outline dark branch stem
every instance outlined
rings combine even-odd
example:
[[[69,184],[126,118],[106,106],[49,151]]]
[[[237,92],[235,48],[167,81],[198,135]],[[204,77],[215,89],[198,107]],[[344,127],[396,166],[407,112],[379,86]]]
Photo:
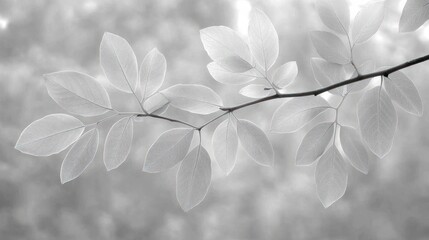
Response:
[[[186,122],[179,120],[171,118],[158,115],[150,114],[136,114],[137,117],[149,117],[153,118],[162,119],[168,121],[182,124],[190,127],[196,129],[198,129],[199,128],[195,126]]]

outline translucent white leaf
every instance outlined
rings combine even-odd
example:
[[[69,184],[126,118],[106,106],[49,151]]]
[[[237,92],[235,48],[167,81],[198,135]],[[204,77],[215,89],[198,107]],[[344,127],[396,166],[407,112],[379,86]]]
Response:
[[[16,144],[15,148],[24,153],[36,156],[49,156],[61,152],[73,143],[80,137],[84,130],[84,124],[76,118],[72,116],[64,114],[52,114],[44,117],[33,122],[23,130]]]
[[[276,61],[279,54],[279,41],[277,33],[273,25],[268,17],[262,11],[258,9],[254,9],[250,14],[250,19],[248,29],[249,44],[251,52],[255,59],[258,64],[267,72]]]
[[[237,56],[250,63],[252,62],[252,60],[249,48],[246,42],[241,38],[237,32],[227,27],[223,26],[213,26],[200,30],[200,35],[204,48],[212,60],[216,61],[220,59],[232,56]]]
[[[202,85],[186,84],[177,84],[166,89],[161,92],[170,102],[171,105],[175,107],[192,113],[201,114],[210,114],[215,112],[219,110],[222,105],[222,101],[218,94],[217,94],[211,89],[207,87]]]
[[[124,117],[113,124],[106,137],[103,156],[105,166],[108,171],[115,169],[121,165],[125,161],[128,156],[131,149],[133,137],[133,122],[131,117]]]
[[[228,71],[232,72],[233,73],[242,73],[248,71],[254,67],[246,61],[241,58],[237,56],[230,56],[220,59],[219,59],[215,62],[221,67]]]
[[[61,183],[63,184],[72,180],[80,176],[93,160],[95,157],[98,148],[99,142],[99,135],[98,130],[95,128],[82,135],[70,149],[62,163],[61,168],[60,175]]]
[[[169,103],[168,99],[160,93],[155,93],[155,94],[148,98],[146,100],[143,105],[145,110],[149,113],[154,114],[160,114],[164,112],[167,108]]]
[[[383,20],[384,16],[384,1],[379,1],[377,2],[371,3],[365,6],[356,16],[352,25],[352,29],[351,34],[353,43],[358,44],[362,43],[366,41],[374,35],[378,30]]]
[[[371,73],[375,71],[375,63],[371,60],[370,60],[363,62],[363,63],[356,66],[358,71],[360,75]],[[348,85],[347,86],[348,91],[352,93],[355,92],[361,91],[363,89],[369,84],[370,80],[371,79],[366,79],[368,80],[364,80]],[[356,77],[357,76],[357,72],[355,70],[354,73],[353,72],[352,77]]]
[[[319,198],[325,208],[329,207],[331,205],[342,197],[346,191],[347,185],[348,176],[345,163],[341,155],[338,151],[335,146],[332,146],[324,153],[318,162],[316,168],[315,175],[317,191]]]
[[[282,65],[275,70],[272,76],[272,80],[274,85],[280,88],[283,88],[287,86],[294,81],[298,74],[298,69],[297,65],[295,61],[291,61],[293,62],[288,62]]]
[[[347,35],[348,33],[350,21],[350,14],[349,7],[346,0],[316,0],[316,8],[320,17],[322,21],[326,26],[340,34],[344,34]]]
[[[296,160],[296,165],[301,166],[306,166],[310,165],[314,162],[324,153],[334,134],[334,129],[335,125],[331,122],[326,122],[317,125],[308,132],[304,137],[297,151]]]
[[[152,95],[161,88],[164,81],[166,72],[167,64],[166,60],[163,54],[159,52],[157,48],[152,49],[145,57],[141,65],[140,70],[140,80],[142,91],[142,95],[143,99],[144,99]]]
[[[239,93],[244,96],[251,98],[261,98],[266,97],[271,94],[270,93],[271,91],[265,89],[268,87],[262,84],[250,84],[240,89]]]
[[[214,62],[210,62],[207,66],[209,72],[213,78],[217,81],[221,83],[226,84],[238,85],[248,83],[254,80],[255,80],[256,76],[257,76],[253,69],[243,73],[233,73],[221,67],[218,63]]]
[[[312,31],[311,34],[311,39],[316,50],[319,55],[323,58],[329,62],[334,63],[341,64],[345,64],[349,63],[351,59],[350,50],[343,42],[340,38],[333,34],[328,32],[322,31]]]
[[[105,33],[101,42],[100,47],[100,63],[103,70],[107,78],[113,86],[122,91],[130,93],[136,90],[138,83],[138,65],[136,57],[131,47],[127,41],[123,38],[114,34],[110,33]]]
[[[428,0],[407,0],[407,1],[402,12],[402,13],[399,24],[399,31],[402,32],[408,32],[415,31],[429,19],[429,4]]]
[[[311,58],[311,64],[314,76],[316,80],[320,86],[325,87],[339,82],[345,80],[345,74],[343,66],[338,64],[328,62],[322,59],[318,58]],[[336,95],[342,95],[344,87],[340,87],[330,90],[329,92]]]
[[[362,173],[367,174],[368,172],[368,164],[369,156],[363,144],[360,136],[354,128],[346,126],[341,126],[340,131],[340,138],[341,146],[345,153],[352,166]]]
[[[147,153],[146,158],[143,169],[143,171],[152,173],[156,172],[160,172],[168,169],[174,166],[184,158],[188,152],[193,136],[193,129],[185,128],[177,128],[166,131],[162,134],[150,148]]]
[[[278,133],[288,133],[297,131],[303,127],[307,124],[317,116],[329,108],[330,108],[329,104],[323,98],[319,97],[309,97],[307,98],[294,98],[280,105],[274,113],[271,123],[271,132]]]
[[[391,73],[388,77],[388,79],[385,79],[383,83],[388,94],[394,102],[398,104],[402,108],[406,111],[412,114],[419,116],[423,115],[423,106],[421,98],[419,93],[417,89],[413,83],[410,79],[406,77],[406,75],[401,72],[397,71],[398,72]]]
[[[178,201],[182,209],[186,212],[198,205],[205,197],[208,191],[210,185],[211,179],[211,162],[210,157],[208,153],[202,145],[198,145],[187,155],[181,164],[177,174],[176,181],[176,193]]]
[[[94,116],[104,114],[111,109],[111,105],[109,97],[106,91],[100,83],[95,79],[85,74],[68,71],[61,72],[57,72],[44,75],[46,87],[49,95],[53,98],[55,102],[66,110],[72,113],[84,116]]]
[[[253,123],[247,120],[237,120],[237,132],[240,143],[243,148],[250,157],[257,163],[264,166],[272,166],[274,163],[274,152],[272,146],[263,130]]]
[[[362,137],[370,150],[380,158],[384,157],[390,150],[392,145],[397,124],[397,114],[391,100],[385,91],[376,87],[367,91],[361,98],[358,104],[358,109],[357,114]]]
[[[215,158],[219,166],[225,173],[227,175],[232,171],[235,165],[236,161],[237,150],[238,144],[238,140],[237,131],[232,122],[230,118],[219,124],[215,130],[213,134],[212,141],[212,145]]]

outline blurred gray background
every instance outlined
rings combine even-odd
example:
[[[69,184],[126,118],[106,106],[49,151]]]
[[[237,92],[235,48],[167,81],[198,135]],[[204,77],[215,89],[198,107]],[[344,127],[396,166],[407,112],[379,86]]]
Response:
[[[227,106],[250,101],[238,95],[239,87],[229,87],[218,83],[211,78],[205,66],[210,61],[200,42],[199,30],[212,25],[227,25],[244,33],[251,7],[261,8],[271,18],[278,32],[280,40],[279,64],[293,60],[297,61],[301,73],[291,91],[317,88],[309,66],[311,57],[317,56],[308,39],[308,31],[324,29],[315,10],[313,0],[163,0],[149,1],[133,0],[113,1],[79,0],[59,1],[37,0],[0,0],[0,240],[39,239],[131,239],[223,239],[227,240],[256,239],[429,239],[429,115],[427,110],[420,119],[398,109],[399,123],[392,151],[383,159],[371,159],[369,175],[364,175],[349,167],[349,182],[345,196],[328,209],[324,209],[317,196],[314,179],[314,167],[296,167],[294,160],[297,148],[307,128],[294,134],[268,136],[275,147],[276,159],[274,168],[260,167],[240,151],[237,166],[227,178],[213,161],[213,181],[205,201],[187,214],[181,210],[175,197],[175,176],[177,168],[161,174],[148,174],[141,171],[147,149],[163,131],[177,125],[163,121],[147,120],[136,124],[133,148],[128,160],[118,169],[107,173],[102,162],[102,146],[93,164],[79,178],[64,185],[60,183],[59,172],[64,153],[48,157],[40,158],[22,154],[13,148],[22,129],[33,121],[50,113],[65,112],[48,96],[41,74],[62,70],[75,70],[87,73],[105,82],[98,60],[98,48],[104,31],[108,31],[122,36],[130,41],[140,62],[146,53],[155,47],[165,54],[168,64],[167,76],[164,87],[179,83],[200,83],[215,89],[223,98]],[[409,34],[398,34],[398,22],[404,1],[392,0],[387,2],[385,19],[380,31],[368,42],[356,48],[358,60],[373,59],[379,66],[394,65],[429,53],[429,25]],[[273,111],[282,101],[273,101],[238,111],[237,116],[252,120],[267,130]],[[424,104],[429,106],[429,63],[424,63],[403,71],[412,79],[419,90]],[[346,124],[356,126],[356,103],[360,95],[356,93],[347,99],[339,120]],[[125,103],[133,101],[131,96],[116,92],[107,86],[114,106],[122,110],[138,109]],[[194,122],[204,122],[205,117],[197,117],[177,111],[169,111],[170,116],[176,115]],[[203,144],[210,149],[210,137],[216,123],[204,130]],[[353,16],[366,1],[349,0]],[[102,142],[111,122],[102,123]],[[83,120],[91,123],[97,118]]]

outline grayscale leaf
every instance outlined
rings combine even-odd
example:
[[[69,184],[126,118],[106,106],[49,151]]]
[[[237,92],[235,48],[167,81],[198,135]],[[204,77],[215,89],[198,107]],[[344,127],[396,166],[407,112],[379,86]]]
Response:
[[[210,62],[207,66],[209,72],[214,79],[219,82],[224,84],[239,85],[251,82],[251,81],[255,80],[256,76],[257,76],[254,69],[252,69],[246,72],[242,73],[233,73],[221,67],[218,63],[214,62]]]
[[[179,169],[177,173],[176,182],[176,193],[178,201],[182,209],[186,212],[193,208],[203,201],[206,195],[210,186],[211,178],[211,162],[210,157],[208,153],[200,144],[191,151],[187,155],[181,164]]]
[[[384,84],[386,90],[388,94],[395,103],[406,111],[412,114],[419,116],[423,115],[423,106],[421,98],[419,93],[417,89],[413,83],[406,75],[401,72],[397,71],[398,72],[391,73],[388,77],[388,79],[385,79]]]
[[[274,153],[273,148],[266,134],[256,125],[250,121],[241,119],[237,121],[237,132],[240,143],[243,148],[250,157],[257,163],[264,166],[273,166],[274,162]]]
[[[143,102],[147,97],[151,96],[160,89],[164,81],[166,72],[167,64],[166,60],[163,54],[159,52],[157,48],[152,49],[145,57],[141,65],[140,70],[140,80]]]
[[[131,149],[133,137],[133,122],[131,117],[124,117],[113,124],[106,137],[103,156],[105,166],[108,171],[115,169],[121,165],[125,161],[128,156]]]
[[[321,87],[326,87],[344,80],[345,78],[345,72],[343,66],[335,63],[331,63],[319,58],[311,58],[311,65],[313,72],[315,78]],[[342,95],[344,87],[340,87],[330,90],[329,93],[337,95]]]
[[[350,14],[349,7],[346,0],[316,0],[316,8],[321,19],[324,24],[329,28],[334,31],[338,33],[347,35],[348,33],[350,21]]]
[[[72,180],[80,176],[93,160],[97,152],[98,147],[99,143],[99,134],[97,128],[94,128],[84,134],[76,141],[68,152],[65,158],[62,163],[61,168],[60,175],[61,183],[63,184]]]
[[[217,61],[217,60],[232,56],[239,57],[251,64],[252,60],[249,48],[247,44],[240,36],[237,32],[227,27],[223,26],[213,26],[200,30],[200,35],[204,48],[212,60]]]
[[[222,105],[222,101],[219,95],[215,93],[212,89],[202,85],[190,84],[177,84],[166,89],[161,92],[170,102],[171,105],[175,107],[192,113],[201,114],[210,114],[215,112],[219,110]]]
[[[297,65],[295,61],[291,61],[293,62],[288,62],[282,65],[275,70],[272,76],[272,80],[274,85],[280,88],[284,88],[294,81],[298,74],[298,69]]]
[[[57,72],[44,75],[46,87],[47,87],[48,93],[56,103],[71,113],[78,114],[86,117],[100,115],[105,113],[111,109],[111,105],[109,97],[106,91],[100,83],[95,79],[85,74],[68,71],[61,72]]]
[[[353,44],[359,44],[364,42],[371,38],[378,30],[383,20],[384,16],[384,1],[376,1],[378,2],[371,3],[364,7],[356,16],[352,25],[352,29],[351,33]]]
[[[274,113],[271,123],[271,132],[278,133],[289,133],[297,131],[303,127],[311,121],[317,116],[329,108],[331,107],[323,98],[319,97],[308,97],[304,98],[294,98],[280,105]]]
[[[304,137],[297,151],[296,158],[296,166],[306,166],[310,165],[314,162],[324,153],[332,138],[334,134],[334,129],[335,125],[331,122],[324,122],[326,123],[321,123],[317,125],[308,132]]]
[[[358,109],[357,114],[362,137],[370,150],[380,158],[383,158],[390,150],[392,146],[397,124],[397,114],[391,100],[385,91],[376,87],[367,91],[361,98],[358,104]]]
[[[271,94],[269,93],[271,92],[270,90],[266,90],[267,87],[265,85],[261,84],[250,84],[240,89],[239,93],[244,96],[251,98],[261,98],[266,97]]]
[[[368,164],[369,156],[364,145],[363,144],[361,138],[356,129],[346,126],[341,126],[340,131],[340,138],[341,146],[348,159],[352,166],[362,173],[367,174],[368,172]]]
[[[52,114],[44,117],[33,122],[23,130],[16,144],[15,148],[24,153],[36,156],[49,156],[61,152],[77,140],[83,132],[85,127],[81,121],[72,116],[64,114]]]
[[[212,141],[212,145],[215,158],[219,166],[224,172],[227,175],[232,171],[235,165],[236,161],[238,142],[237,131],[232,122],[230,118],[219,124],[215,130],[213,134]]]
[[[131,47],[127,41],[123,38],[117,35],[110,33],[105,33],[103,37],[102,41],[100,45],[100,63],[103,70],[107,78],[113,86],[122,91],[130,93],[135,92],[138,85],[138,65],[136,57]]]
[[[311,37],[312,43],[320,57],[324,58],[326,60],[331,63],[341,64],[345,64],[349,63],[351,59],[350,50],[343,42],[340,38],[333,34],[328,32],[322,31],[311,31]]]
[[[193,129],[185,128],[175,128],[167,131],[163,133],[149,149],[146,155],[146,159],[144,164],[143,171],[152,173],[159,172],[166,170],[173,167],[185,157],[188,152],[193,136]]]
[[[421,26],[429,19],[429,0],[407,0],[402,13],[399,24],[399,32],[409,32],[417,30]]]
[[[252,69],[254,67],[246,61],[241,58],[237,56],[230,56],[220,59],[216,60],[216,64],[217,62],[219,66],[228,71],[234,73],[241,73],[246,72]]]
[[[343,196],[346,190],[348,177],[346,166],[344,160],[341,155],[338,151],[335,146],[331,146],[322,156],[318,162],[316,168],[315,175],[317,191],[319,198],[325,208],[329,207]]]
[[[167,98],[160,93],[155,93],[155,94],[145,100],[144,105],[143,103],[144,108],[148,113],[153,114],[158,114],[158,115],[164,112],[167,108],[169,104],[169,102]]]
[[[266,71],[268,71],[276,61],[278,57],[279,53],[279,41],[277,33],[273,25],[268,17],[259,9],[254,9],[250,14],[250,18],[248,30],[249,44],[251,52],[255,59],[258,64]]]
[[[375,71],[375,63],[371,60],[367,60],[361,64],[356,66],[358,71],[360,75],[371,73]],[[357,92],[362,90],[369,84],[370,80],[371,79],[367,79],[358,82],[347,85],[347,89],[350,93]],[[356,77],[358,74],[356,70],[355,70],[351,77]]]

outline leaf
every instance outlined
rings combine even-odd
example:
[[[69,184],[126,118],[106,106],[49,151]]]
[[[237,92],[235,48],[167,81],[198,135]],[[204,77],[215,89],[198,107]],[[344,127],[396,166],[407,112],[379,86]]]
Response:
[[[311,64],[314,76],[317,81],[321,87],[326,87],[334,84],[344,80],[345,76],[345,73],[342,65],[331,63],[319,58],[311,58]],[[330,90],[329,93],[337,95],[342,95],[344,87],[340,87]]]
[[[82,135],[70,149],[62,163],[61,168],[60,175],[61,183],[63,184],[72,180],[80,176],[93,160],[95,157],[98,148],[99,142],[99,135],[98,130],[95,128]]]
[[[221,83],[226,84],[238,85],[248,83],[254,80],[255,80],[256,76],[253,69],[248,71],[244,73],[233,73],[221,67],[218,63],[214,62],[210,62],[207,66],[209,72],[213,78],[217,81]]]
[[[314,162],[324,153],[334,134],[334,130],[335,126],[333,122],[324,122],[326,123],[321,123],[317,125],[308,132],[304,137],[298,149],[296,157],[296,165],[301,166],[306,166],[310,165]]]
[[[145,110],[149,113],[152,114],[160,114],[164,112],[167,108],[169,104],[169,102],[167,98],[160,93],[155,93],[155,94],[148,98],[146,100],[143,105]]]
[[[24,153],[36,156],[49,156],[61,152],[73,143],[80,137],[84,130],[84,124],[76,118],[72,116],[64,114],[52,114],[44,117],[33,122],[23,130],[16,144],[15,148]]]
[[[193,136],[193,129],[185,128],[175,128],[167,131],[163,133],[149,149],[147,153],[146,158],[143,169],[143,171],[152,173],[159,172],[166,170],[174,166],[184,158],[188,152]]]
[[[200,30],[200,35],[204,48],[212,60],[217,61],[217,60],[232,56],[238,57],[251,64],[252,60],[249,48],[246,42],[241,38],[237,32],[227,27],[223,26],[213,26]]]
[[[289,133],[297,131],[303,127],[307,124],[317,116],[329,108],[330,108],[329,104],[323,98],[319,97],[310,97],[308,98],[294,98],[280,105],[274,113],[271,123],[271,132],[278,133]]]
[[[161,92],[170,102],[171,105],[175,107],[192,113],[201,114],[210,114],[218,111],[220,106],[222,106],[222,101],[220,97],[211,89],[207,87],[202,85],[190,84],[177,84],[166,89]]]
[[[230,118],[219,124],[215,130],[213,134],[212,141],[213,150],[215,159],[216,159],[219,166],[225,173],[227,175],[232,171],[235,165],[237,152],[238,142],[237,131],[232,122]]]
[[[297,65],[295,61],[291,61],[293,62],[288,62],[282,65],[275,70],[272,76],[273,84],[279,88],[284,88],[294,81],[298,74],[298,69]]]
[[[329,207],[331,205],[338,200],[343,196],[346,190],[347,186],[348,175],[346,169],[345,163],[341,155],[338,151],[335,146],[332,146],[324,153],[318,162],[316,169],[315,175],[317,191],[320,200],[325,208]]]
[[[385,91],[376,87],[366,92],[361,98],[358,104],[358,109],[357,114],[362,137],[370,150],[380,158],[383,158],[390,150],[392,145],[397,124],[397,115],[391,100]]]
[[[333,34],[328,32],[322,31],[311,31],[311,39],[316,50],[319,55],[323,58],[329,62],[339,64],[345,64],[349,63],[351,59],[350,50],[342,41],[342,40]]]
[[[402,13],[399,24],[399,32],[409,32],[414,31],[416,30],[426,22],[429,18],[429,2],[426,0],[408,0],[405,5],[403,10]]]
[[[250,14],[250,19],[248,29],[249,45],[251,52],[255,59],[258,64],[266,71],[268,71],[276,61],[278,57],[279,53],[279,41],[277,33],[273,25],[268,17],[259,9],[254,9]]]
[[[140,80],[142,91],[142,96],[143,100],[152,95],[160,89],[164,81],[166,72],[167,64],[166,60],[163,54],[159,52],[157,48],[152,49],[145,57],[141,65],[140,70]]]
[[[274,162],[274,152],[271,144],[268,138],[264,132],[257,126],[253,123],[247,120],[237,120],[237,132],[240,143],[243,148],[250,157],[257,163],[264,166],[273,166]]]
[[[101,42],[100,47],[100,63],[103,70],[107,78],[113,86],[122,91],[129,93],[135,92],[138,84],[138,65],[136,57],[131,47],[127,41],[123,38],[117,35],[110,33],[105,33]]]
[[[342,148],[352,166],[362,173],[367,174],[368,172],[368,164],[369,156],[363,144],[360,136],[354,128],[346,126],[341,126],[340,131],[340,140]]]
[[[361,75],[371,73],[375,71],[375,64],[372,60],[368,60],[359,65],[355,66],[357,67],[357,69]],[[347,85],[347,90],[351,93],[360,91],[366,87],[369,84],[370,80],[369,78],[368,80],[364,80],[354,83]],[[356,77],[358,75],[356,71],[356,69],[353,73],[352,77]]]
[[[100,115],[105,113],[111,109],[111,105],[109,97],[106,91],[100,83],[95,79],[85,74],[68,71],[61,72],[57,72],[44,75],[46,86],[49,94],[55,102],[66,110],[72,113],[81,115],[86,117]]]
[[[397,71],[398,72],[391,73],[385,81],[383,81],[386,90],[388,94],[394,102],[406,111],[410,113],[418,116],[422,116],[423,112],[423,106],[421,98],[417,89],[413,83],[406,75],[401,72]]]
[[[124,117],[113,124],[106,137],[104,151],[103,155],[104,161],[105,166],[108,171],[115,169],[121,165],[125,161],[128,156],[131,149],[133,137],[133,122],[130,117]]]
[[[346,0],[316,0],[316,8],[321,19],[324,24],[329,28],[340,34],[348,35],[349,26],[350,22],[350,12],[349,7]]]
[[[198,145],[187,155],[181,164],[177,174],[176,183],[177,181],[176,192],[178,201],[182,209],[186,212],[198,205],[205,197],[208,191],[210,185],[211,179],[211,162],[210,157],[208,153],[202,145]]]
[[[269,96],[271,91],[270,90],[266,90],[267,87],[265,85],[261,84],[251,84],[247,86],[246,86],[241,89],[240,89],[239,93],[244,96],[251,98],[261,98]]]
[[[366,41],[374,35],[378,30],[383,20],[384,16],[384,1],[379,1],[377,2],[371,3],[367,5],[360,11],[359,11],[354,20],[352,27],[351,35],[353,40],[353,44],[360,44]]]
[[[241,58],[237,56],[228,56],[230,57],[223,58],[216,61],[219,65],[221,67],[228,71],[232,72],[233,73],[242,73],[250,70],[254,67],[246,61]]]

